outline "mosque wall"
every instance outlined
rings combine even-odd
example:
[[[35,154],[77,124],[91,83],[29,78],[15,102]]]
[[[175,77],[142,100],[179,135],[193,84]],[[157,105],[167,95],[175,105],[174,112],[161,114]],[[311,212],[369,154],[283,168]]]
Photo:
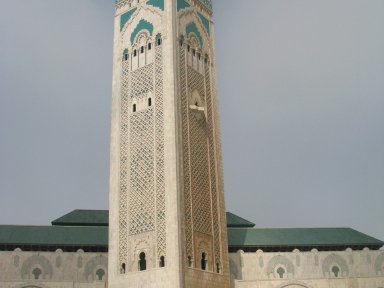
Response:
[[[260,250],[255,253],[245,253],[241,250],[236,253],[230,253],[231,288],[348,288],[384,288],[384,250],[373,250],[353,251],[349,248],[345,251],[334,251],[320,252],[315,249],[310,252],[303,252],[297,251],[280,253],[264,252]],[[26,252],[19,250],[8,252],[0,252],[0,288],[107,288],[107,253],[85,253],[81,250],[74,253],[63,252],[59,249],[55,252]]]
[[[365,249],[362,251],[352,251],[350,248],[345,251],[334,251],[320,252],[314,249],[310,252],[301,252],[297,249],[292,252],[280,253],[264,252],[259,250],[255,253],[245,253],[241,250],[236,253],[230,253],[230,266],[232,287],[241,288],[311,288],[380,288],[384,287],[384,251],[376,251]]]
[[[106,284],[108,263],[107,258],[107,253],[84,253],[81,250],[75,253],[62,252],[60,249],[55,252],[26,252],[19,250],[8,252],[0,252],[0,288],[85,288],[89,287],[96,288],[105,288]]]

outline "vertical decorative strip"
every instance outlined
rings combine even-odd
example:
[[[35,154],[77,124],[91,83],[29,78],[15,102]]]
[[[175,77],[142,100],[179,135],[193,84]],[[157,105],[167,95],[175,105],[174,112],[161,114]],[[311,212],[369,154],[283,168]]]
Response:
[[[166,218],[165,187],[164,162],[164,123],[163,78],[163,74],[162,45],[155,47],[155,118],[156,148],[156,209],[157,225],[156,223],[157,231],[157,255],[159,259],[162,256],[166,257],[166,225],[165,216]]]

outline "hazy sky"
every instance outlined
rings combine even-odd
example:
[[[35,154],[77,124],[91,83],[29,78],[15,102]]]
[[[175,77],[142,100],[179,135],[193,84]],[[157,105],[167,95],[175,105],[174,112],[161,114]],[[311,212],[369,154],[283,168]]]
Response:
[[[218,86],[220,94],[227,209],[255,222],[260,227],[351,227],[384,240],[384,0],[292,0],[286,1],[262,0],[214,0],[218,69]],[[114,0],[0,0],[0,224],[44,224],[74,209],[108,209],[109,147]]]

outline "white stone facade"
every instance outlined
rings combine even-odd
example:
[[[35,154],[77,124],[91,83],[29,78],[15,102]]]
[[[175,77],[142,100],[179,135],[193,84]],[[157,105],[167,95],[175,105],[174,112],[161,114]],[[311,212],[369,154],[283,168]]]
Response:
[[[17,250],[12,252],[0,252],[0,288],[97,288],[105,288],[107,279],[108,259],[107,253],[85,253],[80,251],[75,253],[62,252],[61,250],[54,252],[25,252]]]
[[[334,251],[320,252],[315,249],[310,252],[302,252],[298,251],[280,253],[268,252],[245,253],[241,251],[229,254],[230,259],[231,287],[236,288],[374,288],[384,288],[384,251],[365,250],[361,251]],[[70,253],[59,250],[55,252],[25,252],[18,250],[11,252],[0,252],[0,288],[107,288],[107,253],[86,253],[82,252]],[[146,272],[136,272],[138,278],[141,282],[136,284],[140,287],[155,287],[160,278],[155,277],[162,277],[161,270],[157,269],[148,277]],[[219,285],[208,286],[197,283],[201,274],[190,275],[197,278],[193,287],[222,287]],[[215,277],[215,273],[207,272],[206,277]]]
[[[242,251],[230,254],[230,262],[232,287],[237,288],[321,288],[380,288],[384,287],[384,251],[371,251],[367,249],[360,251],[353,251],[349,249],[341,252],[335,251],[320,252],[315,249],[310,252],[303,252],[297,251],[282,253],[275,253],[259,251],[255,253],[245,253]]]
[[[109,261],[109,287],[229,287],[226,223],[223,186],[218,109],[217,107],[215,59],[213,39],[213,25],[210,1],[159,0],[141,1],[123,0],[116,5],[115,25],[111,146]]]

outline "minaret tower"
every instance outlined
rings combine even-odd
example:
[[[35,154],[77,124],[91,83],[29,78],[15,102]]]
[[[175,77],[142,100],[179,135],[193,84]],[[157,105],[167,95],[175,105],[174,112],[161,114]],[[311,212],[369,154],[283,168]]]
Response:
[[[109,288],[151,287],[162,288],[202,287],[221,288],[229,287],[228,253],[219,126],[218,105],[216,91],[216,69],[211,0],[116,0],[114,51],[111,150],[109,256]]]

